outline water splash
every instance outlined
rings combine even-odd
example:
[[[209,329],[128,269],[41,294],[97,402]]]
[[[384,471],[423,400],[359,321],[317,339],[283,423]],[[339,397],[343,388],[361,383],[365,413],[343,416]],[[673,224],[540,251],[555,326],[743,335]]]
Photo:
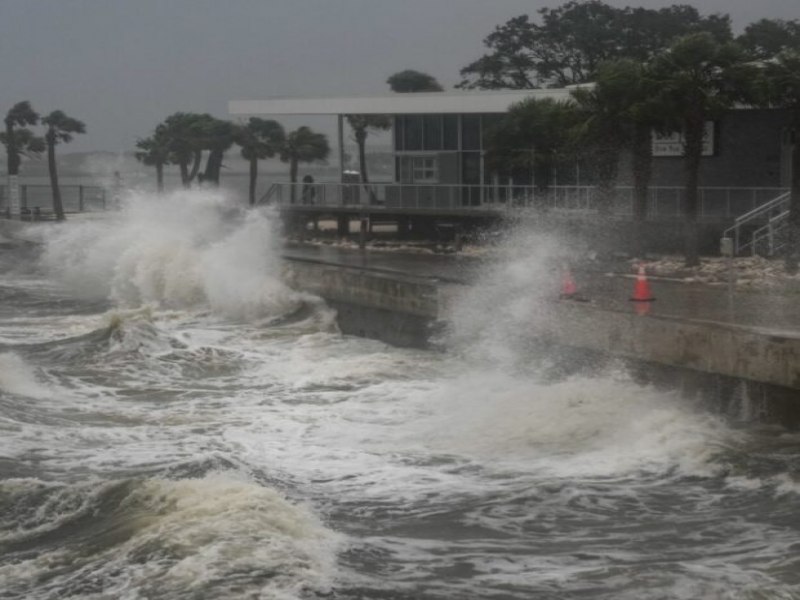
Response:
[[[135,307],[150,303],[163,308],[188,308],[207,307],[229,318],[250,319],[280,315],[296,310],[305,297],[292,291],[281,282],[277,235],[274,219],[264,212],[245,211],[219,191],[194,190],[158,195],[141,192],[128,192],[123,210],[104,219],[72,223],[48,233],[42,260],[47,269],[75,293],[91,298],[107,298],[124,307]]]
[[[0,393],[4,392],[17,395],[40,399],[46,398],[52,395],[52,390],[38,380],[35,370],[18,354],[11,352],[0,353]]]

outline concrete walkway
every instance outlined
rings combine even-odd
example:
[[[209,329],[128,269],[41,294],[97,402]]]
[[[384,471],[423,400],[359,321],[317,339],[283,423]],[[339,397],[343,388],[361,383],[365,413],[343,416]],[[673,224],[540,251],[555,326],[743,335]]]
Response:
[[[649,279],[656,301],[649,304],[649,315],[708,321],[733,325],[767,334],[779,334],[783,336],[800,337],[800,293],[769,291],[736,290],[731,294],[726,285],[709,285],[654,278]],[[468,256],[419,254],[377,251],[359,251],[327,246],[293,245],[285,248],[284,255],[289,258],[317,261],[344,266],[434,279],[454,283],[472,284],[480,277],[481,270],[489,261]],[[605,265],[595,263],[574,270],[574,277],[580,293],[596,306],[613,310],[634,312],[635,306],[629,299],[633,292],[634,278],[631,274],[619,274],[623,264]],[[553,291],[556,296],[560,285],[560,275],[554,272]]]

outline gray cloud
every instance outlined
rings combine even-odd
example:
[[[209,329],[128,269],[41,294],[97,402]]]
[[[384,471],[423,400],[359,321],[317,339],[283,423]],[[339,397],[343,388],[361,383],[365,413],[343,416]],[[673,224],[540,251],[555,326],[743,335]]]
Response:
[[[458,82],[458,69],[482,54],[482,40],[495,26],[517,15],[560,3],[535,0],[235,0],[225,3],[211,0],[0,0],[0,112],[19,100],[30,99],[41,113],[59,108],[87,123],[89,133],[70,145],[71,150],[127,150],[165,116],[177,110],[206,111],[225,118],[227,100],[284,95],[334,95],[385,92],[387,75],[407,67],[430,72],[448,87]],[[703,13],[729,12],[738,28],[758,18],[798,18],[797,0],[705,0],[694,3]],[[627,2],[611,1],[614,5],[666,6],[677,2],[654,0]]]

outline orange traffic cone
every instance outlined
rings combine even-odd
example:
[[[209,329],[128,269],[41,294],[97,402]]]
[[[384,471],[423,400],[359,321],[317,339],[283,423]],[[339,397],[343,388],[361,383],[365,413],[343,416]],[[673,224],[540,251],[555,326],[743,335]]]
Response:
[[[651,302],[655,300],[655,298],[652,294],[646,275],[644,265],[640,264],[635,284],[633,295],[629,300],[636,302]]]
[[[570,270],[568,268],[564,273],[562,279],[562,284],[560,297],[563,299],[571,299],[576,295],[577,291],[577,287],[573,278]]]

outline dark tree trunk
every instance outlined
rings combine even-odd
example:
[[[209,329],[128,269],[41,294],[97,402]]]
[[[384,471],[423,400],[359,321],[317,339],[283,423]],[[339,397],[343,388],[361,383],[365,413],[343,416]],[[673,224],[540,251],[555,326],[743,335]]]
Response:
[[[179,164],[179,168],[181,177],[181,181],[184,188],[189,188],[190,184],[189,172],[188,167],[188,163],[182,160]]]
[[[14,129],[10,122],[5,123],[6,141],[7,163],[7,173],[9,176],[18,175],[18,173],[21,161],[14,134]]]
[[[164,163],[158,161],[155,165],[156,170],[157,184],[157,191],[162,194],[164,187],[164,176],[163,178]]]
[[[249,202],[250,206],[255,206],[255,199],[258,170],[258,158],[255,156],[251,156],[249,163]]]
[[[633,217],[637,221],[644,221],[647,217],[649,184],[652,172],[652,150],[650,129],[646,127],[637,127],[634,133],[632,164],[634,187]]]
[[[290,161],[290,180],[291,186],[290,200],[293,205],[295,203],[296,195],[296,187],[298,171],[298,161],[296,158],[292,157]]]
[[[609,216],[612,212],[615,193],[620,149],[617,147],[610,146],[602,149],[596,158],[596,162],[598,173],[598,212],[605,216]]]
[[[53,207],[57,221],[65,221],[65,216],[60,191],[58,179],[55,151],[55,142],[50,135],[47,143],[48,165],[51,187],[53,203]]]
[[[791,176],[790,205],[787,226],[787,246],[785,256],[785,268],[788,273],[793,274],[797,273],[800,260],[800,114],[795,114],[793,132],[793,143],[791,149]]]
[[[366,141],[366,131],[357,131],[355,136],[358,148],[359,165],[362,183],[366,184],[369,183],[368,178],[365,149]]]
[[[216,148],[210,151],[207,159],[206,168],[204,174],[204,181],[218,186],[219,184],[220,175],[224,152],[223,149]]]
[[[645,126],[637,126],[634,132],[632,165],[634,189],[633,208],[634,232],[633,250],[635,255],[639,257],[643,256],[645,251],[644,224],[647,218],[649,187],[652,171],[652,145],[650,128]]]
[[[194,152],[193,161],[191,170],[188,174],[187,179],[185,186],[188,187],[197,175],[200,168],[202,155],[201,151],[198,150]]]
[[[686,179],[685,188],[685,263],[687,267],[696,266],[700,264],[698,248],[698,221],[699,203],[698,192],[700,160],[701,162],[704,127],[704,119],[701,114],[685,119],[685,175]]]

